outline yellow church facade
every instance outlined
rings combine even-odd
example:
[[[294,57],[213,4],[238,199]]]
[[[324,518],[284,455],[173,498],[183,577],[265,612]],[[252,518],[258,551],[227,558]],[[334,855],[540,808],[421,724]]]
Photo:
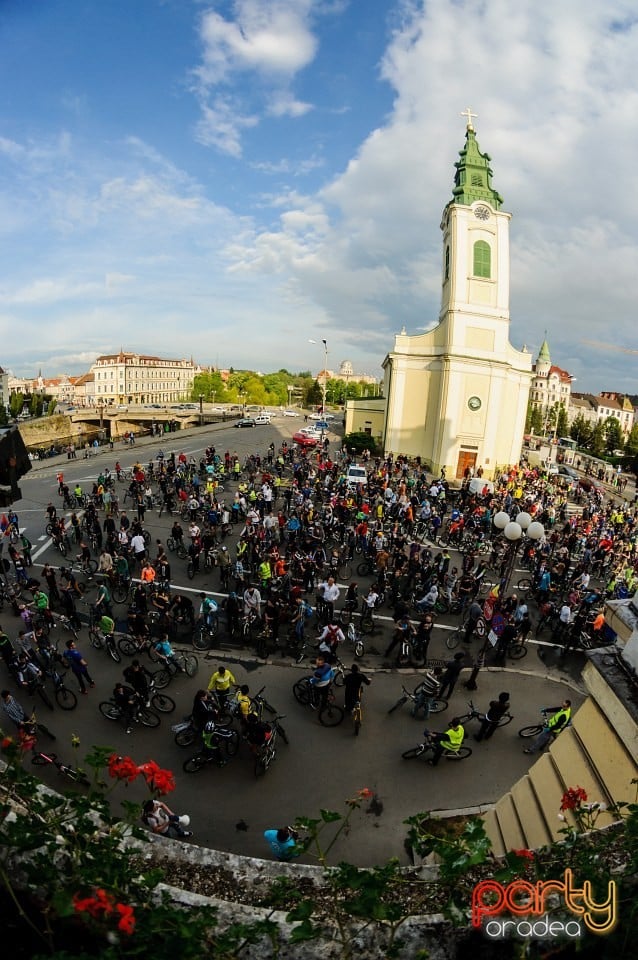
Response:
[[[456,167],[452,200],[445,206],[442,219],[442,289],[440,314],[436,325],[426,333],[410,336],[404,331],[395,336],[394,345],[383,361],[384,374],[382,444],[386,453],[420,456],[437,475],[444,468],[448,479],[461,478],[468,467],[474,471],[481,465],[485,476],[492,476],[495,470],[519,461],[532,374],[532,355],[516,349],[509,343],[509,276],[510,272],[509,229],[511,215],[501,209],[502,199],[492,186],[490,156],[480,151],[469,114],[465,144]]]

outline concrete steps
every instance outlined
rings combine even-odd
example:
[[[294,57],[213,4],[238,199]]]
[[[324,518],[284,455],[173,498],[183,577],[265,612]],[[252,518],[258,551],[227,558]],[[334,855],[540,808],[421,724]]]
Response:
[[[495,855],[501,856],[513,849],[538,848],[561,839],[561,830],[574,819],[569,813],[563,813],[564,819],[559,819],[561,799],[568,788],[580,787],[586,790],[589,802],[600,801],[610,808],[614,803],[631,801],[635,793],[631,781],[638,776],[637,764],[625,744],[626,730],[619,734],[605,713],[604,704],[590,696],[573,716],[572,726],[560,733],[549,749],[534,762],[527,773],[495,805],[484,817],[485,828],[492,842]],[[600,813],[596,823],[597,828],[605,827],[620,818],[608,808]]]

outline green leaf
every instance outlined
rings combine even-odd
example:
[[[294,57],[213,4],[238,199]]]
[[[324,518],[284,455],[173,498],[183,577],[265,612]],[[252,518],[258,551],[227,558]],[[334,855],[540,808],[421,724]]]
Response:
[[[321,933],[321,928],[314,925],[308,920],[305,920],[294,928],[290,935],[290,943],[297,943],[318,938]]]
[[[320,809],[320,813],[322,820],[326,823],[336,822],[342,820],[342,815],[335,811],[331,811],[323,809]]]
[[[312,914],[315,908],[314,902],[309,900],[303,900],[294,906],[286,916],[286,920],[289,922],[308,919]]]

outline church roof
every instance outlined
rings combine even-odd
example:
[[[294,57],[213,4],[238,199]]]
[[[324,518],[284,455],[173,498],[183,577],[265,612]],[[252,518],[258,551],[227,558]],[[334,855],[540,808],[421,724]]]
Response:
[[[538,353],[537,362],[546,362],[551,363],[551,359],[548,342],[545,337]]]
[[[476,201],[483,200],[490,204],[493,209],[499,209],[503,202],[503,198],[492,186],[491,180],[493,172],[489,164],[491,157],[486,153],[482,153],[478,144],[473,126],[468,122],[466,133],[466,141],[463,149],[459,152],[460,160],[455,163],[456,172],[453,192],[453,203],[465,205],[470,205]]]

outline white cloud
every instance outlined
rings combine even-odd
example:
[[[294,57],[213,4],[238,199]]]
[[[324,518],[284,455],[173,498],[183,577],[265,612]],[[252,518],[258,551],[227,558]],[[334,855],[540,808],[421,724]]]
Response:
[[[258,122],[258,117],[240,114],[228,100],[218,95],[211,106],[201,103],[201,116],[196,126],[195,135],[196,140],[203,145],[215,147],[222,152],[233,157],[240,157],[242,152],[241,143],[241,134],[243,130],[256,126]]]

